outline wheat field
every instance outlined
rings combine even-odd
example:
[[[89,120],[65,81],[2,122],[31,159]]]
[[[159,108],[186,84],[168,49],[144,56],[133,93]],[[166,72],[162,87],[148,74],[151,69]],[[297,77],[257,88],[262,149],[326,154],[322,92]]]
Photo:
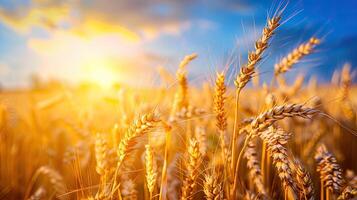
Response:
[[[271,68],[274,72],[268,83],[260,83],[258,68],[284,18],[282,12],[278,12],[270,17],[240,70],[232,76],[227,74],[227,68],[211,75],[213,80],[195,84],[190,83],[188,72],[191,62],[201,58],[196,53],[189,54],[178,63],[176,74],[161,73],[162,85],[152,88],[136,88],[120,85],[104,91],[99,88],[88,86],[72,88],[61,87],[35,88],[23,91],[1,92],[0,97],[0,199],[24,199],[28,200],[53,199],[205,199],[211,200],[256,199],[352,199],[357,197],[357,163],[356,159],[357,145],[356,133],[357,127],[357,89],[353,84],[354,73],[347,63],[336,72],[329,83],[320,84],[313,78],[304,85],[304,76],[298,76],[290,85],[284,75],[291,72],[295,64],[314,53],[324,41],[320,38],[312,37],[289,52]]]

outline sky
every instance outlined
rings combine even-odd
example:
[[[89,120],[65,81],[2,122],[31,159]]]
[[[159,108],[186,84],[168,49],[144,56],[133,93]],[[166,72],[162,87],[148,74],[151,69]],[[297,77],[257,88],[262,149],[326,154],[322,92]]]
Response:
[[[357,21],[357,0],[301,0],[297,1],[239,0],[169,0],[60,0],[0,0],[0,83],[2,87],[10,88],[29,87],[30,79],[34,74],[42,79],[57,79],[72,83],[89,80],[105,85],[118,81],[136,85],[156,84],[158,77],[158,71],[163,68],[173,74],[180,61],[185,55],[195,52],[200,56],[189,67],[191,81],[196,82],[211,78],[215,73],[229,66],[230,73],[234,74],[241,64],[246,63],[247,51],[254,49],[254,44],[266,22],[267,17],[272,16],[276,10],[287,4],[283,14],[283,23],[275,35],[259,69],[262,80],[269,80],[273,73],[273,65],[296,46],[314,36],[319,38],[323,41],[314,54],[306,58],[287,75],[290,80],[300,72],[309,77],[316,74],[320,82],[327,82],[335,70],[341,68],[344,63],[349,62],[353,68],[357,65]]]

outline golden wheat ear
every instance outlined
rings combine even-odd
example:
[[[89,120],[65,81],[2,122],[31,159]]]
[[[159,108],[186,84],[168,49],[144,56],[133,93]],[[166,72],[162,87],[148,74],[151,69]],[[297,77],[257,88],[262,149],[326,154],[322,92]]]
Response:
[[[96,166],[96,170],[99,175],[104,176],[106,172],[108,172],[110,168],[109,162],[110,158],[108,143],[107,142],[102,133],[97,133],[95,141],[95,150]]]
[[[225,105],[226,99],[226,95],[225,74],[223,73],[217,73],[216,75],[217,77],[215,83],[214,104],[214,111],[216,115],[216,126],[218,130],[222,155],[222,159],[227,162],[226,165],[229,166],[231,161],[230,162],[231,155],[230,157],[229,143],[228,132],[226,131],[227,127],[227,115]]]
[[[263,30],[261,37],[256,41],[255,46],[255,51],[251,52],[249,52],[248,56],[248,60],[247,64],[242,67],[238,76],[236,77],[235,84],[238,90],[240,90],[245,87],[247,83],[251,80],[252,76],[255,72],[255,69],[257,64],[262,58],[262,56],[264,52],[268,47],[268,43],[270,38],[274,35],[276,29],[279,27],[281,18],[280,16],[276,16],[268,20],[267,25]]]
[[[255,143],[253,142],[255,141],[250,141],[244,153],[244,156],[247,160],[247,167],[249,171],[249,175],[253,182],[257,190],[260,194],[265,195],[267,194],[263,181],[262,174],[260,167],[260,163],[258,157]]]
[[[117,166],[121,166],[124,160],[128,155],[135,147],[137,143],[137,139],[142,136],[144,135],[157,126],[160,121],[159,117],[155,114],[152,113],[144,115],[138,119],[129,127],[124,136],[121,140],[117,149],[117,151],[118,161]]]
[[[201,125],[197,125],[195,128],[195,137],[199,143],[199,149],[202,157],[205,157],[207,153],[208,146],[207,141],[207,136],[206,129],[202,126]]]
[[[357,198],[357,187],[354,187],[349,185],[347,186],[346,186],[342,192],[338,197],[337,199],[340,200],[350,200],[355,198],[356,196]]]
[[[314,48],[320,43],[320,40],[314,37],[311,37],[309,41],[300,45],[296,48],[290,53],[287,56],[280,60],[280,62],[276,64],[274,68],[275,68],[274,71],[275,76],[277,76],[290,70],[294,64],[298,63],[303,57],[308,55],[312,53]]]
[[[348,63],[345,63],[343,67],[341,73],[340,91],[340,97],[342,102],[347,100],[349,96],[349,92],[351,87],[352,82],[351,71],[350,73],[351,67],[352,66]]]
[[[296,160],[295,160],[292,165],[294,169],[295,173],[295,176],[297,184],[299,191],[299,196],[304,198],[308,200],[314,200],[314,191],[313,182],[310,174],[304,167],[300,161]]]
[[[138,198],[138,191],[136,190],[136,186],[135,182],[131,179],[127,179],[122,181],[120,186],[121,192],[121,198],[124,200],[137,200]]]
[[[181,195],[181,199],[184,200],[189,199],[187,200],[194,199],[194,196],[197,183],[197,178],[198,178],[201,159],[201,155],[199,149],[199,144],[197,140],[195,139],[190,139],[189,141],[189,145],[187,150],[188,156],[187,169],[186,176],[184,179],[182,187]]]
[[[55,196],[57,196],[61,195],[65,193],[67,189],[65,183],[61,174],[56,170],[49,166],[40,166],[36,171],[33,177],[32,178],[31,184],[35,183],[37,179],[41,176],[42,176],[46,179],[47,179],[50,184],[50,188],[48,187]],[[27,197],[32,188],[30,188],[34,185],[30,185],[26,194],[25,197]],[[45,195],[42,193],[46,191],[37,191],[39,190],[35,191],[39,193],[38,195]],[[67,197],[62,197],[65,198]]]
[[[219,178],[217,174],[214,172],[210,174],[206,174],[204,178],[204,184],[203,189],[207,200],[223,200],[223,188],[222,183]]]
[[[321,191],[322,195],[325,191],[326,189],[326,197],[330,199],[330,192],[334,192],[333,193],[338,195],[341,191],[344,183],[345,182],[343,177],[342,170],[333,154],[328,151],[326,146],[322,144],[317,149],[315,155],[315,159],[317,164],[316,171],[319,172],[320,176],[321,186],[323,190]]]
[[[286,132],[279,128],[271,128],[263,133],[262,132],[261,137],[265,142],[267,144],[268,150],[279,177],[283,185],[284,192],[293,192],[293,194],[297,194],[297,186],[294,180],[293,168],[291,168],[290,161],[288,154],[288,150],[286,146],[291,134]]]
[[[188,94],[188,83],[186,66],[193,60],[197,58],[197,54],[193,52],[193,54],[185,56],[183,60],[182,60],[176,73],[176,77],[178,82],[178,87],[179,87],[175,95],[173,106],[171,112],[171,118],[173,118],[176,113],[184,108],[187,108],[189,104],[188,99],[189,99]]]
[[[146,179],[147,185],[150,195],[150,200],[153,196],[153,193],[156,186],[157,176],[157,170],[153,153],[153,150],[150,145],[146,145],[145,148],[146,148],[145,153],[145,161],[146,175]]]
[[[251,122],[250,127],[251,129],[250,134],[253,136],[259,135],[261,133],[276,122],[285,118],[298,117],[310,119],[312,115],[318,114],[320,111],[316,109],[307,107],[302,104],[286,104],[288,105],[275,106],[267,111],[262,113],[259,115]]]

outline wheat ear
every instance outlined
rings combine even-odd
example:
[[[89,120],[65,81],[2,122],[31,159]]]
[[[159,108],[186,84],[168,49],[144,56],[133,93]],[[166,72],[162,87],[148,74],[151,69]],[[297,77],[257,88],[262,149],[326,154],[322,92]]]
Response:
[[[233,188],[236,188],[240,161],[243,154],[251,138],[258,135],[279,120],[290,117],[296,117],[294,116],[305,118],[309,118],[315,114],[319,113],[319,111],[315,109],[306,107],[302,104],[287,104],[289,105],[276,106],[272,108],[267,111],[262,113],[258,116],[251,122],[249,126],[241,130],[241,132],[246,132],[250,134],[247,136],[238,156],[237,161],[235,168],[234,179],[234,184]]]
[[[186,55],[180,63],[179,68],[179,70],[183,70],[191,61],[198,57],[199,56],[195,53],[193,53],[189,55]]]
[[[357,188],[357,177],[354,172],[355,171],[350,170],[346,170],[345,176],[346,180],[348,183],[348,185],[353,186],[351,187]]]
[[[349,185],[347,186],[346,186],[342,192],[338,197],[337,199],[340,200],[351,200],[357,196],[357,188]]]
[[[207,140],[207,136],[206,129],[202,126],[196,126],[195,129],[195,137],[199,143],[199,149],[202,157],[205,157],[207,152],[208,147]]]
[[[262,173],[260,168],[260,164],[256,149],[256,146],[253,141],[250,141],[245,151],[244,156],[247,160],[247,166],[249,170],[249,174],[251,179],[252,179],[257,190],[260,194],[266,195],[267,193],[264,186],[263,182],[263,178]]]
[[[280,62],[275,65],[275,72],[274,70],[275,76],[277,76],[282,73],[284,73],[291,69],[294,64],[295,64],[305,56],[312,53],[312,52],[316,45],[320,44],[320,40],[314,37],[311,37],[309,41],[300,45],[285,57],[284,58],[280,60]]]
[[[204,192],[207,200],[223,200],[223,186],[219,179],[218,175],[214,172],[211,174],[209,174],[205,175],[204,184]]]
[[[314,200],[314,191],[313,184],[310,173],[305,169],[299,161],[295,160],[294,165],[293,163],[295,173],[297,173],[295,175],[297,183],[300,193],[300,199],[310,200]]]
[[[201,156],[200,154],[198,141],[194,139],[189,139],[188,154],[187,173],[183,182],[181,198],[183,200],[187,200],[194,199],[193,197],[195,190],[195,189],[197,182],[196,183],[199,173],[199,167]]]
[[[218,130],[220,144],[221,150],[221,155],[222,159],[224,162],[225,166],[229,166],[224,168],[224,173],[225,177],[224,180],[229,180],[227,181],[232,182],[232,176],[233,172],[231,166],[232,162],[231,158],[231,154],[229,146],[229,137],[227,131],[227,115],[225,107],[226,97],[226,90],[227,90],[225,82],[225,75],[222,71],[222,73],[217,73],[216,76],[215,86],[214,99],[214,111],[216,115],[216,126]],[[229,194],[229,189],[228,185],[224,184],[225,189]]]
[[[226,131],[227,127],[227,119],[225,107],[226,96],[225,95],[226,91],[225,78],[225,74],[223,73],[217,73],[217,77],[215,83],[214,105],[214,109],[216,116],[216,126],[218,130],[220,139],[220,143],[222,152],[222,159],[226,161],[227,161],[227,166],[229,166],[230,160],[230,154],[228,142],[228,136]]]
[[[188,107],[188,87],[187,72],[186,67],[190,62],[196,58],[197,58],[197,54],[193,52],[193,54],[185,56],[183,60],[182,60],[176,73],[176,77],[178,82],[178,87],[179,85],[178,91],[176,92],[172,110],[171,113],[172,118],[176,113],[177,112],[184,108]]]
[[[267,25],[263,30],[262,36],[256,41],[255,46],[255,51],[251,52],[249,52],[248,56],[248,60],[247,64],[240,69],[240,72],[235,81],[235,83],[236,87],[240,90],[245,87],[246,84],[251,80],[252,76],[255,72],[255,68],[257,63],[262,59],[262,55],[265,50],[267,49],[269,40],[274,34],[275,31],[280,24],[281,17],[279,15],[268,20]]]
[[[274,165],[277,171],[279,177],[284,187],[284,190],[289,189],[296,193],[297,187],[294,181],[294,176],[291,168],[290,161],[288,155],[288,151],[286,145],[290,137],[290,134],[285,132],[281,129],[271,128],[260,135],[267,145],[267,148],[272,159]]]
[[[110,165],[109,161],[112,159],[110,157],[108,144],[106,140],[103,135],[103,134],[98,133],[96,136],[95,143],[95,150],[96,166],[96,170],[99,175],[104,176],[110,169]]]
[[[146,145],[145,148],[146,148],[145,153],[145,158],[146,176],[147,185],[150,195],[150,199],[152,198],[154,190],[156,185],[157,177],[157,172],[153,151],[150,145]]]
[[[64,181],[63,178],[59,172],[49,166],[40,166],[42,167],[38,168],[33,177],[33,182],[41,175],[42,175],[48,179],[56,195],[61,194],[62,194],[66,192],[66,186]]]
[[[46,194],[47,192],[44,187],[40,186],[42,187],[40,187],[30,196],[28,200],[37,200],[46,199]]]
[[[116,157],[112,154],[116,152],[112,152],[108,145],[107,140],[105,139],[103,134],[99,133],[97,133],[95,141],[95,151],[96,165],[96,169],[97,173],[101,176],[100,179],[100,185],[98,191],[96,195],[96,198],[101,197],[107,197],[106,188],[106,184],[109,173],[111,173],[113,169],[112,167],[114,163],[112,159]]]
[[[120,142],[117,151],[118,161],[117,165],[120,167],[122,163],[128,154],[132,151],[135,146],[137,142],[138,137],[142,136],[147,133],[157,125],[160,120],[155,114],[151,113],[150,114],[144,115],[139,119],[136,120],[128,129],[125,134],[123,138]]]
[[[325,145],[320,145],[317,150],[315,154],[315,158],[317,165],[317,169],[316,167],[317,173],[318,171],[320,175],[320,179],[323,184],[323,188],[326,188],[328,192],[331,191],[335,193],[335,194],[339,194],[341,191],[344,182],[342,172],[342,170],[337,162],[337,159],[329,152],[328,151]]]
[[[157,115],[153,113],[149,113],[136,120],[135,121],[127,130],[124,136],[121,140],[118,146],[117,151],[117,155],[118,159],[117,161],[117,165],[114,176],[114,183],[112,187],[112,193],[114,193],[116,189],[117,185],[117,179],[118,173],[125,159],[129,154],[135,147],[137,143],[137,139],[142,136],[149,132],[152,129],[160,122],[160,120]]]
[[[121,183],[120,188],[121,186],[121,198],[124,200],[134,200],[138,199],[137,194],[138,196],[138,192],[135,187],[137,187],[132,179],[125,179],[127,180],[122,180]]]
[[[276,106],[264,112],[259,115],[252,121],[250,125],[252,137],[257,135],[261,132],[265,130],[276,122],[276,121],[281,120],[285,118],[297,117],[308,118],[308,120],[312,116],[318,113],[319,113],[319,111],[313,108],[306,107],[302,104],[290,104],[286,105]]]
[[[349,95],[349,91],[352,83],[352,79],[350,71],[351,67],[351,65],[347,63],[343,66],[342,70],[341,75],[340,92],[340,95],[341,101],[345,101],[348,97]]]
[[[219,131],[221,132],[225,132],[227,127],[227,120],[225,108],[225,104],[226,98],[225,94],[226,92],[225,77],[224,73],[217,73],[217,77],[215,82],[215,86],[214,105],[214,110],[216,114],[216,125]]]

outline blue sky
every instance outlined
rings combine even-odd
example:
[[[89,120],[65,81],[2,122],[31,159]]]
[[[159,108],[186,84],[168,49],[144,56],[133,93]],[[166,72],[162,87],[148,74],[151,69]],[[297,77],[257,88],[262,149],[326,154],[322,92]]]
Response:
[[[126,1],[106,0],[66,0],[62,1],[38,0],[0,0],[0,84],[6,87],[19,87],[27,86],[31,75],[36,74],[45,79],[53,78],[73,82],[90,79],[105,83],[102,79],[128,81],[133,76],[137,77],[142,84],[155,81],[158,66],[162,66],[173,73],[181,58],[195,51],[200,55],[190,68],[191,79],[200,80],[209,78],[217,70],[221,70],[229,61],[234,60],[230,70],[234,71],[241,64],[246,61],[246,53],[253,48],[254,41],[259,35],[268,15],[281,5],[281,1],[190,0],[155,1],[137,0]],[[274,64],[294,47],[314,36],[322,39],[322,43],[314,55],[308,57],[291,72],[287,76],[292,77],[301,72],[308,76],[316,74],[321,82],[328,81],[336,68],[340,68],[346,62],[350,62],[354,68],[357,64],[357,21],[357,1],[349,0],[302,0],[289,2],[282,19],[288,19],[279,29],[259,69],[263,80],[269,80]]]

